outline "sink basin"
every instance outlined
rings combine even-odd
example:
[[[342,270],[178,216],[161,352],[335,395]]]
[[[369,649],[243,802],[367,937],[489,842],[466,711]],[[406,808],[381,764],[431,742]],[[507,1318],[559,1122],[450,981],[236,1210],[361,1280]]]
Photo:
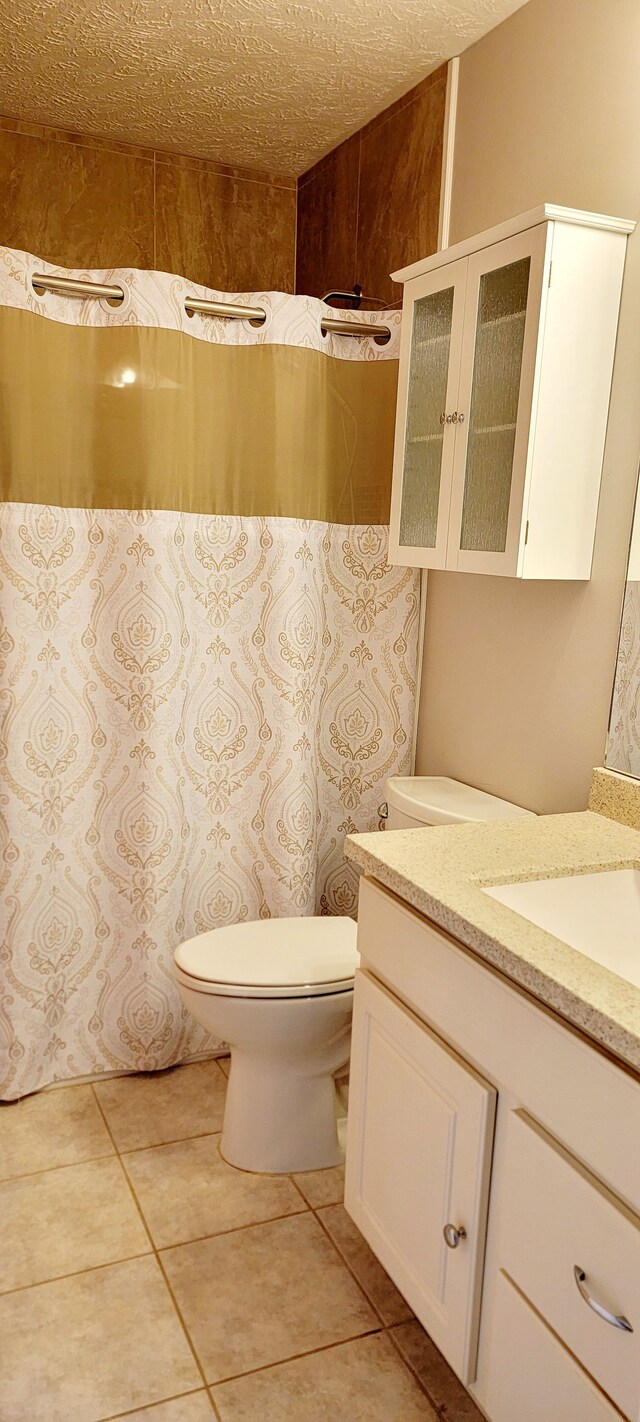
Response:
[[[610,870],[484,887],[483,891],[523,917],[640,988],[640,870],[635,868]]]

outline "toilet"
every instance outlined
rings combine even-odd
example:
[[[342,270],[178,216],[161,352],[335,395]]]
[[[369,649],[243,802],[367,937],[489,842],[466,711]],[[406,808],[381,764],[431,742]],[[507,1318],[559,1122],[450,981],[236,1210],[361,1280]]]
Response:
[[[174,975],[183,1003],[208,1033],[230,1044],[231,1064],[221,1143],[222,1158],[238,1168],[259,1173],[303,1172],[338,1165],[344,1159],[337,1131],[335,1076],[349,1059],[354,980],[359,961],[356,924],[348,917],[300,917],[261,920],[204,932],[180,944],[174,952]],[[511,819],[532,813],[485,793],[445,777],[393,777],[387,781],[388,829],[405,828],[479,820]]]

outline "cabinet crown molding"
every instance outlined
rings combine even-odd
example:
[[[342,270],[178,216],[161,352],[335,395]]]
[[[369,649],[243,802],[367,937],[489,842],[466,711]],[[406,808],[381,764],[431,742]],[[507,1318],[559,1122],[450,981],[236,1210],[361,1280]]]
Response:
[[[392,273],[392,280],[403,283],[428,273],[442,266],[544,222],[552,221],[629,235],[636,229],[636,221],[544,203],[528,211]]]

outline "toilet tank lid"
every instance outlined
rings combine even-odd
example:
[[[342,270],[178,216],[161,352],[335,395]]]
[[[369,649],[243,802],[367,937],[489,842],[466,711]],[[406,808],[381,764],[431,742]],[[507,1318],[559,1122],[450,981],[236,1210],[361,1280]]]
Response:
[[[389,805],[422,822],[426,825],[437,825],[478,821],[508,820],[533,815],[530,811],[480,790],[448,777],[416,776],[412,777],[392,777],[387,780],[387,798]]]
[[[353,979],[359,963],[356,922],[347,917],[319,916],[311,917],[277,918],[244,923],[206,931],[179,945],[174,954],[176,965],[190,976],[205,982],[269,989],[281,989],[326,986],[326,991]]]

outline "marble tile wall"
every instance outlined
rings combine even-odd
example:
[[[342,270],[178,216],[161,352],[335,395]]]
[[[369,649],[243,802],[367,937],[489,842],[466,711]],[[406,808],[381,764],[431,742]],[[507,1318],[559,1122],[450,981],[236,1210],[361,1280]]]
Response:
[[[329,288],[350,287],[357,281],[367,295],[393,303],[400,301],[403,289],[390,281],[389,271],[434,252],[437,240],[447,69],[445,64],[320,161],[299,179],[296,291],[321,297]]]
[[[101,268],[121,265],[167,270],[220,290],[293,289],[295,255],[296,179],[240,169],[0,118],[0,244],[30,251],[51,262],[70,267]]]

